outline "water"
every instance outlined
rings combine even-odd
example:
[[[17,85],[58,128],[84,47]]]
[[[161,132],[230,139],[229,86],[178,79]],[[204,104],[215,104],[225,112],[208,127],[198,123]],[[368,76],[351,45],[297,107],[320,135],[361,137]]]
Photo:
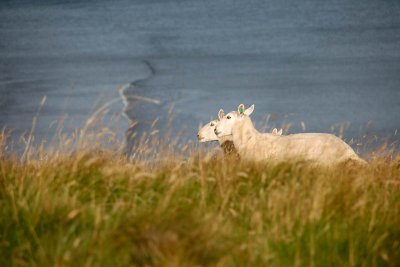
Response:
[[[349,0],[321,1],[220,1],[216,0],[196,1],[154,1],[41,1],[0,2],[0,125],[14,128],[17,135],[30,129],[32,119],[43,96],[47,94],[48,100],[42,111],[36,131],[36,135],[51,135],[53,130],[47,128],[51,122],[67,114],[72,124],[66,129],[71,131],[82,123],[92,111],[99,96],[108,99],[119,97],[118,88],[126,84],[125,96],[139,95],[160,100],[161,105],[131,101],[126,109],[128,117],[141,121],[139,129],[149,129],[146,125],[157,117],[161,117],[161,126],[169,109],[173,104],[176,120],[173,128],[186,128],[185,138],[194,139],[199,123],[215,118],[219,109],[232,110],[240,103],[256,105],[254,120],[260,125],[266,114],[273,114],[269,124],[278,127],[285,123],[291,123],[290,133],[303,131],[301,122],[305,123],[306,131],[331,132],[331,125],[346,123],[350,125],[345,132],[346,139],[357,138],[367,131],[382,136],[391,136],[392,140],[398,139],[394,133],[399,126],[400,98],[400,1],[353,1]],[[121,101],[112,106],[112,114],[124,110]],[[119,131],[123,132],[129,127],[127,122],[120,125]]]

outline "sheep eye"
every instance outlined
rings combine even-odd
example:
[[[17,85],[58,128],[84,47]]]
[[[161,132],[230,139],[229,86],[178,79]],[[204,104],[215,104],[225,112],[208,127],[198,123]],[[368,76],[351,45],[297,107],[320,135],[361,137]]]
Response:
[[[231,116],[227,116],[227,119],[231,119]]]
[[[213,122],[212,124],[211,122],[210,126],[214,126]]]

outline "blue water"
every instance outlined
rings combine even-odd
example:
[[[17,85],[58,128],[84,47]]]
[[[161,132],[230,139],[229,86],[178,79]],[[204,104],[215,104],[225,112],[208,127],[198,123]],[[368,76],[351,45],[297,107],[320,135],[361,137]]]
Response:
[[[290,123],[289,132],[332,132],[331,125],[346,123],[345,139],[358,138],[367,132],[397,140],[396,130],[399,126],[400,98],[400,1],[362,1],[344,0],[322,1],[286,1],[280,0],[258,1],[186,1],[137,1],[14,1],[0,2],[0,125],[13,128],[16,135],[29,130],[42,96],[47,95],[48,99],[41,113],[36,133],[40,135],[51,135],[50,123],[67,114],[72,124],[65,129],[71,131],[82,123],[92,111],[99,96],[109,100],[119,96],[118,87],[130,84],[125,91],[126,96],[136,94],[160,100],[160,105],[131,101],[125,110],[129,118],[141,121],[138,129],[146,131],[148,123],[159,117],[161,127],[169,109],[173,105],[176,119],[173,128],[185,128],[187,139],[194,139],[199,125],[216,116],[219,109],[232,110],[240,103],[257,105],[253,119],[261,129],[267,114],[272,114],[268,125],[276,127]],[[112,106],[112,114],[125,109],[121,101]],[[121,123],[119,131],[125,132],[129,123]]]

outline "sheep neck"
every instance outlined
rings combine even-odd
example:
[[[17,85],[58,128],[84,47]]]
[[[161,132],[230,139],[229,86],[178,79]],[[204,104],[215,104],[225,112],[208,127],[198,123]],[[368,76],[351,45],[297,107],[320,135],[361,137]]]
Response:
[[[235,147],[233,143],[233,141],[226,141],[221,144],[221,148],[222,148],[225,155],[233,153],[236,153],[236,151]]]
[[[239,155],[234,145],[233,141],[229,140],[225,141],[220,145],[222,149],[225,156],[229,157],[231,156],[235,158],[235,159],[239,159]]]
[[[249,145],[256,145],[254,141],[256,137],[259,133],[255,128],[251,120],[248,116],[244,116],[246,117],[241,118],[235,125],[232,130],[232,134],[233,140],[235,146],[239,151],[246,148],[249,148]]]
[[[227,142],[232,141],[232,136],[224,136],[219,138],[218,139],[219,143],[222,148],[223,143]]]

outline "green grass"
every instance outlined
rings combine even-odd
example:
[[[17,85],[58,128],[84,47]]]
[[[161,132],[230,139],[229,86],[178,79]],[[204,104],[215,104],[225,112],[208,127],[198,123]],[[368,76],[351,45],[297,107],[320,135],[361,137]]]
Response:
[[[313,169],[301,164],[283,164],[276,166],[241,164],[220,159],[210,162],[193,153],[188,161],[172,160],[155,163],[148,160],[129,161],[113,152],[85,148],[69,153],[54,153],[49,157],[40,149],[40,156],[31,157],[21,162],[18,158],[4,152],[0,153],[0,266],[400,266],[400,159],[372,159],[370,168],[365,170],[339,168],[328,170]]]

